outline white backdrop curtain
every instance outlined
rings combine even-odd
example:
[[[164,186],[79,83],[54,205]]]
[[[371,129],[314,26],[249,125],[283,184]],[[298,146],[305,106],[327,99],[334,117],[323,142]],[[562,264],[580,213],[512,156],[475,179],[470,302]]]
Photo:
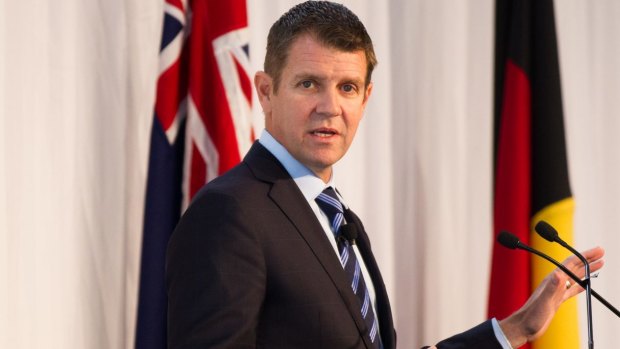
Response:
[[[133,341],[145,180],[162,17],[162,3],[148,0],[0,1],[0,348],[131,348]],[[362,18],[374,40],[380,63],[374,75],[375,90],[354,146],[337,168],[337,181],[350,206],[360,215],[369,231],[390,292],[401,348],[416,348],[484,321],[490,264],[492,156],[493,0],[422,0],[398,1],[344,0]],[[620,73],[616,66],[620,59],[620,4],[613,0],[590,1],[560,0],[556,7],[571,182],[576,200],[575,235],[578,248],[601,245],[607,249],[607,265],[593,287],[613,303],[620,306],[620,233],[620,118]],[[261,69],[267,31],[272,22],[297,0],[248,0],[253,67]],[[595,302],[595,344],[604,349],[618,346],[613,335],[620,321]],[[255,125],[263,127],[259,110]]]

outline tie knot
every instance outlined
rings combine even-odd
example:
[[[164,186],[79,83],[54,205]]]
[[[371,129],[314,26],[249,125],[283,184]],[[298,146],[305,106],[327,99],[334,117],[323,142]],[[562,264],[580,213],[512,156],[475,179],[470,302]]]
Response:
[[[327,187],[323,192],[319,194],[315,200],[321,210],[325,213],[327,217],[330,222],[332,230],[337,233],[344,219],[343,214],[343,205],[339,200],[337,195],[335,191],[332,187]]]

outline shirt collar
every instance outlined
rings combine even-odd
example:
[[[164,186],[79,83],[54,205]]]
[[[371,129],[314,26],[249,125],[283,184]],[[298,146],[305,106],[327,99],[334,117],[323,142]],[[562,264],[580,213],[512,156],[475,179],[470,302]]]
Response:
[[[284,167],[300,189],[307,201],[311,202],[326,188],[330,186],[335,188],[334,174],[332,170],[332,175],[328,183],[324,183],[323,180],[318,177],[309,169],[290,154],[282,144],[281,144],[265,129],[262,133],[259,139],[259,143],[265,147],[270,152],[271,152]]]

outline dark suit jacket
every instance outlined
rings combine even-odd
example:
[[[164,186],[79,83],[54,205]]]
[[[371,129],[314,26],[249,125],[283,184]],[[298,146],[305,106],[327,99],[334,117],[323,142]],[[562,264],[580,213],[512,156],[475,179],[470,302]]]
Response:
[[[206,185],[196,196],[174,232],[168,247],[166,274],[168,293],[168,342],[170,348],[370,348],[367,337],[368,328],[361,317],[359,303],[351,288],[337,256],[316,217],[294,181],[273,155],[257,142],[240,165]],[[358,246],[376,289],[377,312],[384,348],[396,348],[396,339],[387,292],[361,221],[350,211],[346,220],[358,226]],[[480,338],[494,338],[489,325],[485,323],[475,331]],[[456,338],[457,344],[470,337],[467,333]]]

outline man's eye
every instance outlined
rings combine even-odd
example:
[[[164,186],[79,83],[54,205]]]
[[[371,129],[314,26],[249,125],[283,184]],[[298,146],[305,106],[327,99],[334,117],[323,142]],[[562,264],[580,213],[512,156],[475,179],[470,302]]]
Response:
[[[355,87],[352,85],[350,84],[346,84],[342,86],[343,91],[348,92],[353,92],[355,91]]]
[[[301,81],[301,86],[305,88],[311,88],[313,85],[312,81],[305,80],[307,81]]]

